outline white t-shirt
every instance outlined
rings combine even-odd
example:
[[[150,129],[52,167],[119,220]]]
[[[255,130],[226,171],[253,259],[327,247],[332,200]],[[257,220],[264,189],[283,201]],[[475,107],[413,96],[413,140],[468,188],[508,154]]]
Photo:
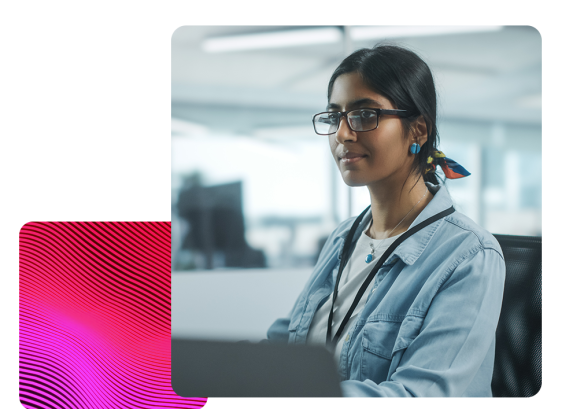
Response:
[[[332,337],[333,337],[353,302],[359,289],[384,252],[401,234],[382,240],[375,240],[365,234],[366,228],[358,239],[354,250],[341,276],[337,297],[333,313]],[[332,293],[327,300],[316,312],[308,332],[307,343],[325,344],[328,320],[332,299]],[[372,280],[359,302],[339,338],[334,351],[335,360],[339,360],[343,343],[356,319],[363,308],[373,285],[374,280]],[[370,244],[373,244],[375,250],[373,259],[370,263],[366,263],[366,258],[371,252]]]

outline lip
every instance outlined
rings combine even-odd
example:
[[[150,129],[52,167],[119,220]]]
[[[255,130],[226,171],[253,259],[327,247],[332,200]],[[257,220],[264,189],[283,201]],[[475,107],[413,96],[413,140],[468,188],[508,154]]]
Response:
[[[357,156],[359,157],[349,158],[344,158],[340,159],[340,162],[345,165],[353,164],[365,158],[363,157],[365,156]]]

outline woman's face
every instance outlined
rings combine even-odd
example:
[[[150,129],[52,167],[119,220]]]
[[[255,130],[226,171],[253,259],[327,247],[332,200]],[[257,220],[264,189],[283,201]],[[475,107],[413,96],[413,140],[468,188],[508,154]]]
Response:
[[[345,183],[350,186],[358,186],[369,185],[383,181],[403,182],[409,175],[413,160],[413,155],[409,153],[409,146],[414,141],[412,137],[406,139],[403,135],[403,129],[399,117],[392,115],[381,115],[379,119],[378,128],[370,131],[362,132],[352,131],[348,126],[346,118],[342,119],[337,132],[329,136],[330,148]],[[346,111],[363,108],[396,109],[388,99],[372,90],[364,84],[359,74],[355,72],[339,76],[334,83],[327,111]]]

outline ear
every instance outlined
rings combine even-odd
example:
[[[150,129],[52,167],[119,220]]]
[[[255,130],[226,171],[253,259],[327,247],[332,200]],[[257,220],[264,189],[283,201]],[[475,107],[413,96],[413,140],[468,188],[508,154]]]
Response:
[[[415,142],[422,146],[427,142],[428,136],[428,131],[426,123],[423,116],[420,115],[417,119],[412,125],[412,136],[413,142]]]

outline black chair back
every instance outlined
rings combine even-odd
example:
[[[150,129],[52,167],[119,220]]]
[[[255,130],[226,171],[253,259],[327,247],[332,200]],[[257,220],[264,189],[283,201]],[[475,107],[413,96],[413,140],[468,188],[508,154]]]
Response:
[[[542,256],[541,237],[494,235],[501,245],[504,254],[506,266],[506,279],[501,314],[496,333],[496,347],[494,372],[492,382],[493,397],[528,397],[536,395],[541,388],[542,376],[541,328],[541,310]]]

